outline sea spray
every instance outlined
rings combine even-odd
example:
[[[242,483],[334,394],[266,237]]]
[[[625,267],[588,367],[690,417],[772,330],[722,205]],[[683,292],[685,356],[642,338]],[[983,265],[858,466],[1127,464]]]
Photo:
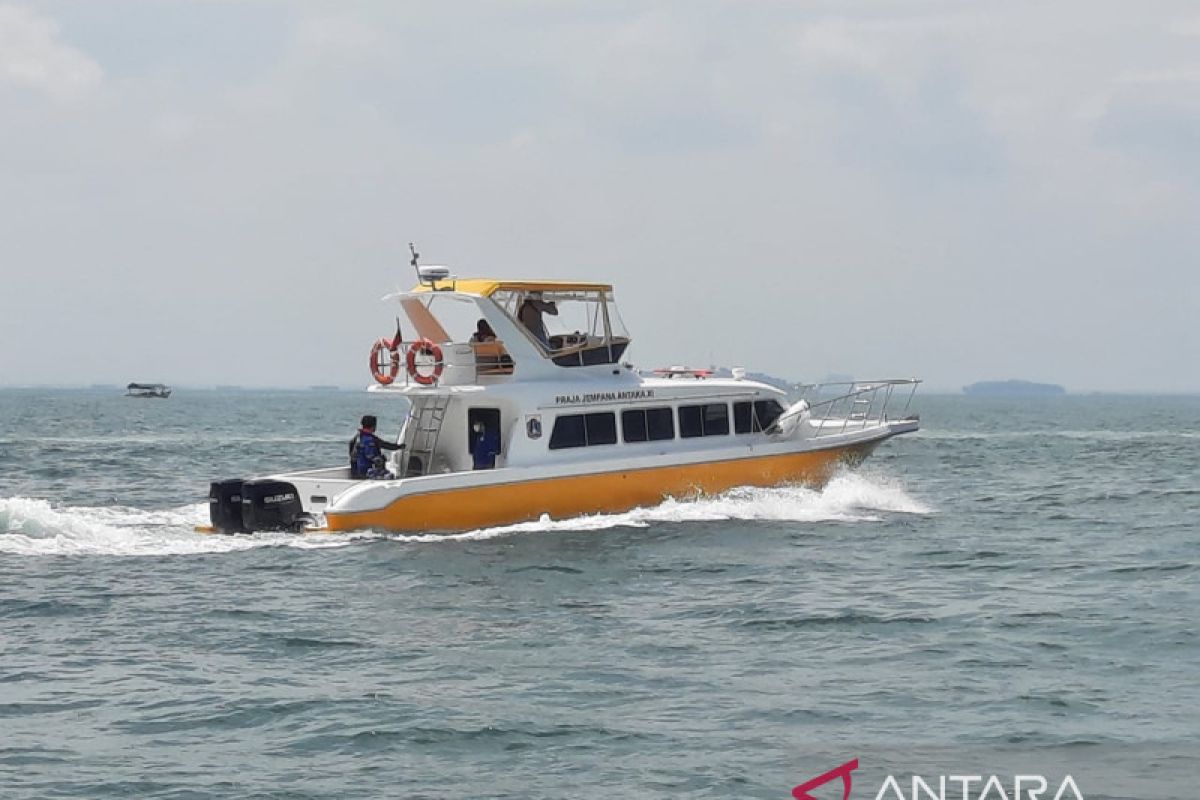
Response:
[[[303,535],[277,533],[231,536],[196,533],[195,526],[207,523],[207,505],[198,504],[165,510],[144,510],[126,507],[57,507],[45,500],[17,497],[0,499],[0,552],[30,555],[106,555],[127,556],[176,555],[233,552],[260,547],[295,547],[304,549],[345,546],[357,540],[383,538],[384,534],[368,531],[350,535],[321,533]],[[822,491],[803,487],[739,488],[718,496],[684,500],[668,499],[659,505],[617,514],[598,514],[559,520],[539,520],[454,534],[387,535],[389,540],[403,542],[474,541],[528,533],[595,531],[625,527],[647,527],[654,524],[720,521],[791,521],[799,523],[878,521],[884,513],[928,514],[931,510],[890,479],[878,474],[840,473]]]
[[[21,555],[91,555],[136,556],[180,555],[232,552],[267,546],[287,546],[307,548],[346,545],[356,537],[327,535],[320,538],[281,533],[238,536],[203,535],[195,531],[196,526],[207,522],[207,504],[196,504],[168,510],[145,510],[123,507],[57,507],[44,500],[17,497],[0,499],[0,552]]]
[[[890,478],[877,473],[845,472],[837,475],[821,490],[798,486],[770,488],[740,487],[717,496],[683,500],[669,498],[659,505],[616,514],[599,514],[556,520],[543,516],[540,520],[476,530],[448,536],[424,535],[391,537],[401,541],[429,541],[447,539],[481,540],[512,534],[563,531],[595,531],[624,527],[648,527],[654,524],[725,521],[789,521],[801,523],[844,522],[869,522],[882,520],[881,513],[930,514],[932,509],[909,495],[901,485]]]

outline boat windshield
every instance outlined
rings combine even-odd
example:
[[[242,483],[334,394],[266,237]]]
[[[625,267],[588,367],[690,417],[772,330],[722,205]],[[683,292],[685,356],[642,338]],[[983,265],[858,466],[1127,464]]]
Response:
[[[515,289],[501,289],[492,294],[492,299],[538,342],[549,357],[559,366],[580,366],[618,362],[630,342],[630,338],[618,311],[612,292],[590,289],[564,289],[533,291]]]
[[[491,301],[508,316],[516,329],[527,336],[543,355],[559,366],[568,367],[618,363],[631,341],[615,303],[611,289],[548,286],[539,291],[526,287],[503,288],[493,292],[486,301],[474,296],[450,292],[409,293],[400,299],[400,304],[417,336],[437,343],[468,342],[481,322],[479,303]],[[498,357],[504,358],[503,340],[483,340],[490,347],[499,347]]]

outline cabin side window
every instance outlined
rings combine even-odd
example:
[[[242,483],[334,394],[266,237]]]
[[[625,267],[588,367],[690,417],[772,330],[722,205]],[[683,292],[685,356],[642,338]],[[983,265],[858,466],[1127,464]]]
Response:
[[[630,409],[622,412],[622,424],[623,438],[626,443],[665,440],[674,439],[675,435],[672,412],[670,408],[652,408],[650,409]]]
[[[729,425],[728,406],[723,403],[710,403],[712,404],[680,406],[678,410],[680,435],[683,439],[705,436],[727,435],[729,431]]]
[[[588,446],[617,444],[617,438],[616,417],[614,412],[605,412],[585,414],[585,423]]]
[[[554,426],[550,439],[549,448],[553,450],[589,446],[613,444],[617,441],[615,412],[599,412],[586,414],[560,415],[556,417]]]
[[[754,402],[754,411],[756,424],[760,425],[762,430],[769,428],[783,413],[785,409],[777,400],[771,399],[766,400],[759,400]]]
[[[776,400],[766,400],[737,402],[733,404],[734,420],[734,431],[739,434],[763,432],[782,414],[783,408]]]
[[[671,408],[655,408],[646,410],[647,428],[650,441],[670,440],[675,438],[674,416]]]

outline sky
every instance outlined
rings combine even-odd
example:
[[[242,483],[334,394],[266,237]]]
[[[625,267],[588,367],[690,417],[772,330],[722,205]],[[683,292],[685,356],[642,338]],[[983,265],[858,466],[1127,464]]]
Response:
[[[1016,378],[1059,383],[1074,391],[1200,391],[1200,10],[1195,2],[853,0],[794,2],[344,2],[181,0],[9,3],[0,0],[0,385],[168,382],[257,386],[366,385],[369,345],[394,329],[394,311],[379,299],[414,282],[406,244],[459,275],[611,281],[634,341],[629,356],[638,366],[733,364],[805,382],[838,372],[860,378],[923,377],[929,387],[953,390],[976,380]]]

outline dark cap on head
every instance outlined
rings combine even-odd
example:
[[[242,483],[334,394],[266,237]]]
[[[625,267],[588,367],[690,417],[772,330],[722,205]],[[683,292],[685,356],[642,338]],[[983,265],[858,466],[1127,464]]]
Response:
[[[377,427],[377,418],[373,415],[364,415],[361,420],[361,427],[364,429],[373,429]]]

